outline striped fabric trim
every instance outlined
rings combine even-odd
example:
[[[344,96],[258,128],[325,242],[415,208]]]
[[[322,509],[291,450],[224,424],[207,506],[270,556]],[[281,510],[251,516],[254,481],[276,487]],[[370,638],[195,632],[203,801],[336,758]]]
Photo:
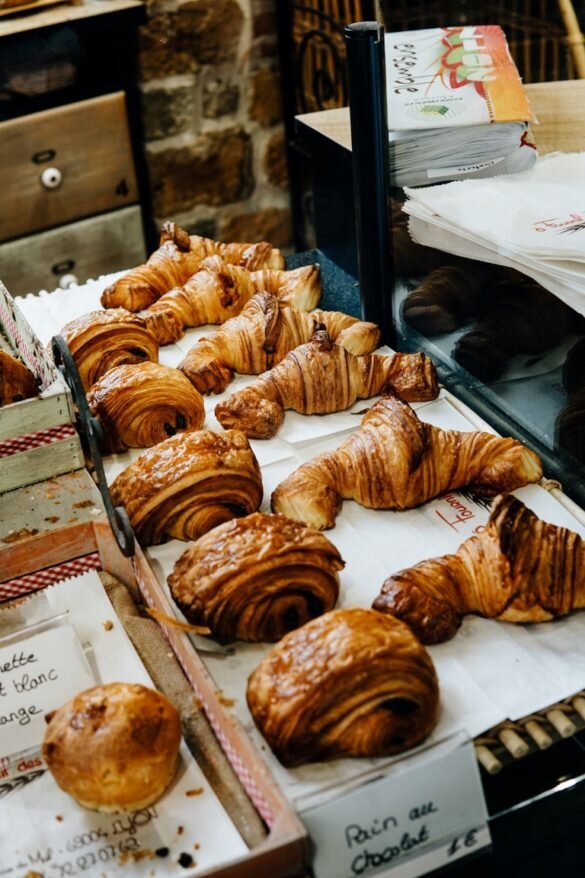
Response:
[[[41,590],[61,580],[73,577],[90,570],[101,570],[102,566],[99,554],[95,552],[86,556],[74,559],[55,566],[10,580],[0,584],[0,601],[3,601]]]
[[[35,448],[68,439],[76,436],[76,432],[75,428],[71,423],[58,426],[42,430],[5,440],[0,443],[0,458],[6,457]]]

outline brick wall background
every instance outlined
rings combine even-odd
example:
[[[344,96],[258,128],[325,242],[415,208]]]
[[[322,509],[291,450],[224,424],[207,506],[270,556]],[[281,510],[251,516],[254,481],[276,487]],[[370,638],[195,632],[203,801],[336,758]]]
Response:
[[[147,0],[148,24],[141,29],[139,63],[147,157],[155,223],[173,219],[192,233],[225,240],[268,240],[276,246],[287,246],[292,241],[277,52],[275,5],[278,0]]]

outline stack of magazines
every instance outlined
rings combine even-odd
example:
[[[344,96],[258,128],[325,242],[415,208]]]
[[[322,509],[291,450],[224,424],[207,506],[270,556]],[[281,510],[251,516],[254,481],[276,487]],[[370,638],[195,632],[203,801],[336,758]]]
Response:
[[[486,180],[468,180],[421,188],[405,188],[408,199],[402,208],[409,214],[409,231],[415,242],[464,257],[509,266],[531,277],[579,313],[585,315],[585,152],[571,154],[554,153],[539,158],[531,169],[523,173]]]
[[[396,187],[426,185],[437,182],[514,173],[530,168],[536,158],[536,150],[527,129],[533,116],[516,66],[511,57],[504,33],[499,26],[465,26],[394,33],[385,35],[386,76],[391,182]]]

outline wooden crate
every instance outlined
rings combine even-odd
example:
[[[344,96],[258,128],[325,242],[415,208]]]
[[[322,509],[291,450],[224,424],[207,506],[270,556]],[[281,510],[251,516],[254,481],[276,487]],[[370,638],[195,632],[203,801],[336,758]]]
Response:
[[[233,716],[228,716],[213,682],[184,632],[173,629],[164,629],[166,636],[207,716],[215,735],[244,789],[267,828],[265,839],[242,856],[217,869],[197,872],[202,878],[212,874],[217,878],[281,878],[303,874],[309,863],[309,851],[306,831],[253,746]],[[90,569],[102,569],[111,574],[127,586],[136,601],[152,606],[166,606],[164,594],[139,547],[131,560],[123,557],[116,544],[106,517],[94,521],[91,525],[56,534],[56,541],[63,543],[60,557],[68,559],[56,566],[46,567],[46,559],[56,553],[55,534],[48,547],[45,540],[18,542],[0,549],[0,600],[12,599],[44,588],[63,579]],[[22,566],[24,555],[27,568],[34,573],[13,579],[6,578]]]
[[[16,352],[39,380],[39,397],[3,406],[0,412],[0,493],[8,491],[83,467],[84,459],[79,438],[74,425],[74,412],[71,394],[65,382],[13,299],[0,280],[0,334],[11,349]]]

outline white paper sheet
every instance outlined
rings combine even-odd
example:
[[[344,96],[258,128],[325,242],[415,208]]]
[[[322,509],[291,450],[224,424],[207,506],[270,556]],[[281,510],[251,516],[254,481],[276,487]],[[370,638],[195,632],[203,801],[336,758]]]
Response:
[[[432,740],[440,740],[460,730],[474,737],[507,718],[517,718],[542,708],[585,687],[585,661],[576,657],[579,637],[585,634],[585,614],[578,615],[546,625],[517,627],[498,622],[468,617],[455,637],[446,644],[429,648],[439,675],[442,709]],[[454,492],[416,509],[398,512],[364,509],[354,502],[345,502],[334,527],[325,534],[338,548],[346,563],[341,575],[340,606],[370,606],[386,577],[423,559],[452,552],[488,518],[490,505],[466,493]],[[232,708],[267,760],[278,782],[291,800],[312,794],[326,784],[348,782],[379,763],[372,760],[347,759],[286,770],[279,764],[256,729],[245,702],[246,678],[270,649],[270,645],[237,643],[224,646],[208,638],[191,635],[219,689],[234,703]],[[296,468],[322,451],[337,447],[352,428],[359,427],[359,415],[344,413],[302,419],[302,428],[289,412],[276,440],[252,443],[261,465],[264,488],[263,511],[269,511],[271,491]],[[541,486],[531,486],[514,492],[542,518],[585,535],[585,528]],[[439,427],[468,430],[477,429],[478,416],[466,418],[443,391],[439,400],[415,405],[420,418]],[[188,545],[174,540],[162,546],[149,548],[147,553],[159,581],[166,589],[166,578]],[[85,293],[78,289],[76,299],[69,297],[65,314],[59,301],[61,292],[52,293],[51,308],[66,320],[84,311]],[[139,452],[133,451],[104,460],[108,481],[112,480]],[[178,352],[175,345],[167,347],[168,357],[176,363],[195,338],[211,329],[189,330]],[[206,427],[218,429],[211,412],[218,397],[206,398]],[[25,307],[25,314],[37,330],[34,309],[40,316],[42,309]],[[360,401],[352,408],[356,413],[365,410],[372,402]],[[231,387],[248,384],[253,379],[239,376]],[[105,286],[104,282],[93,284],[88,298],[95,297],[95,287]]]
[[[0,877],[37,873],[63,875],[85,874],[90,878],[101,878],[122,875],[126,878],[185,876],[193,873],[177,862],[182,854],[190,856],[197,872],[228,862],[248,851],[245,844],[184,743],[176,777],[161,799],[151,807],[130,814],[104,815],[83,808],[59,788],[48,771],[42,772],[40,759],[33,780],[27,772],[14,781],[12,792],[3,786],[0,801]],[[97,682],[122,681],[153,685],[114,611],[97,573],[90,572],[58,584],[28,599],[20,611],[24,619],[37,619],[66,613],[82,644],[90,646]]]

